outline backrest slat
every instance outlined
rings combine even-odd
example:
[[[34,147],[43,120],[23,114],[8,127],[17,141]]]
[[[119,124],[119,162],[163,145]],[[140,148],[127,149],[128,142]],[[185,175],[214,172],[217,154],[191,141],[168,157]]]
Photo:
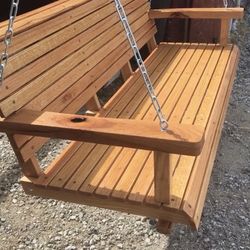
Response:
[[[59,18],[62,23],[62,16],[69,16],[69,13],[78,13],[78,16],[71,16],[73,23],[67,23],[67,26],[60,24],[60,28],[53,24],[50,29],[51,35],[47,32],[41,40],[35,42],[36,38],[30,46],[24,48],[19,51],[18,46],[12,51],[16,51],[10,58],[6,74],[5,84],[0,89],[0,105],[1,115],[6,117],[21,108],[30,108],[36,110],[46,110],[63,112],[65,106],[70,105],[75,108],[67,108],[71,112],[75,112],[79,109],[118,71],[132,56],[122,25],[119,20],[113,1],[105,0],[101,0],[84,1],[82,0],[62,14],[56,15],[54,19],[50,17],[47,21],[38,25],[52,24],[52,20]],[[140,47],[147,43],[154,35],[156,31],[153,21],[149,19],[148,14],[149,5],[147,0],[122,0],[133,30],[140,41]],[[22,32],[18,32],[15,38],[20,37],[20,41],[34,32],[35,27]],[[75,91],[80,89],[79,95],[83,94],[84,98],[81,103],[74,102],[73,97],[77,97]],[[55,103],[66,102],[59,111]],[[109,76],[103,69],[113,66]],[[116,63],[121,57],[125,58],[118,64]],[[106,73],[105,78],[101,75]],[[30,31],[29,35],[26,33]],[[100,79],[104,80],[102,83]],[[87,92],[90,96],[86,95]]]

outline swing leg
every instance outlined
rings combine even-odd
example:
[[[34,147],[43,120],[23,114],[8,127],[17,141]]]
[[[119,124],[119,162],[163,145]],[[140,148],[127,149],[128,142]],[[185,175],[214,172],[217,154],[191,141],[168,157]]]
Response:
[[[159,219],[156,226],[158,232],[164,234],[170,234],[173,223],[172,222],[160,219]]]

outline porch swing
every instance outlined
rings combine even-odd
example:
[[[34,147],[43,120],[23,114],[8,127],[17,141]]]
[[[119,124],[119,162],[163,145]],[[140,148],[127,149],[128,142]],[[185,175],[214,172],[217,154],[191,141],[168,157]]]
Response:
[[[5,33],[6,22],[0,24],[1,44],[0,49],[4,52],[1,58],[0,76],[5,78],[0,88],[0,131],[6,133],[18,159],[24,176],[21,181],[24,191],[28,194],[136,214],[158,219],[158,230],[163,233],[168,233],[172,223],[183,223],[197,229],[199,225],[212,169],[237,66],[239,52],[236,46],[227,43],[230,19],[243,17],[243,8],[221,8],[151,9],[147,0],[59,0],[47,6],[18,17],[15,23],[15,42],[10,46],[13,33],[13,26],[17,11],[19,0],[13,0],[8,28]],[[219,44],[173,43],[164,43],[156,44],[154,36],[157,31],[153,20],[160,18],[192,18],[221,19],[221,32]],[[72,140],[68,147],[43,171],[40,167],[35,154],[50,138],[58,138]],[[125,83],[102,108],[96,94],[119,70],[122,74]],[[146,45],[150,54],[143,62],[139,49]],[[133,72],[129,61],[134,55],[139,68]],[[96,115],[76,114],[83,107]]]

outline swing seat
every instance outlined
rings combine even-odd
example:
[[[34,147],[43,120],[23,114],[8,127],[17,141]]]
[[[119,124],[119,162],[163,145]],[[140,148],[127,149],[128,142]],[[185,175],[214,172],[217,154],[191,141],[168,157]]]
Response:
[[[156,45],[153,38],[156,31],[152,18],[167,18],[172,15],[167,12],[158,16],[159,10],[153,10],[148,14],[149,7],[147,1],[127,0],[123,2],[140,48],[146,44],[150,53],[145,62],[164,113],[169,121],[169,128],[167,132],[160,131],[156,116],[139,71],[132,71],[129,62],[132,56],[112,1],[82,1],[76,4],[71,1],[58,1],[34,14],[32,18],[27,14],[17,21],[16,41],[13,45],[5,83],[0,92],[0,109],[1,113],[0,130],[7,133],[24,173],[21,183],[27,194],[115,210],[159,219],[158,229],[162,232],[168,232],[170,223],[182,223],[197,229],[199,225],[210,178],[237,66],[239,53],[237,46],[227,44],[163,43]],[[39,167],[35,154],[49,138],[59,138],[73,140],[44,172]],[[95,93],[120,69],[125,81],[122,86],[102,108]],[[225,19],[242,16],[242,9],[230,11],[221,10]],[[84,106],[87,110],[95,111],[95,116],[74,114]]]

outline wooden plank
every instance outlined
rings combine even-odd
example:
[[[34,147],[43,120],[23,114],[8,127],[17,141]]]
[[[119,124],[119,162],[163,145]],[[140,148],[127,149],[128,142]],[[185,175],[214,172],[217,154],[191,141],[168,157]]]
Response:
[[[19,34],[17,25],[15,31],[16,34],[15,39],[15,43],[11,46],[10,51],[10,55],[15,53],[48,36],[53,33],[66,27],[76,21],[86,16],[92,12],[104,6],[112,1],[109,0],[104,0],[94,1],[82,0],[80,1],[76,0],[68,1],[60,7],[56,6],[53,10],[52,16],[48,18],[46,16],[52,14],[50,9],[45,15],[45,17],[41,17],[38,12],[38,15],[31,18],[33,20],[23,20],[21,25],[25,26],[20,28],[20,36]],[[3,45],[1,42],[0,47],[2,51]],[[33,28],[32,23],[35,23],[34,27]],[[3,35],[5,31],[2,33]]]
[[[164,152],[177,153],[188,155],[198,155],[201,151],[204,142],[203,133],[203,129],[195,126],[186,125],[170,124],[166,132],[160,131],[158,122],[142,121],[124,119],[102,118],[92,117],[81,115],[64,114],[52,112],[42,112],[30,110],[22,110],[17,113],[5,119],[0,125],[0,130],[4,132],[12,131],[18,134],[22,134],[35,135],[44,137],[68,139],[73,140],[112,145],[146,149],[147,150],[156,150]]]
[[[120,21],[113,16],[117,16],[112,3],[102,8],[74,23],[45,38],[23,50],[10,58],[8,66],[5,73],[5,86],[0,93],[0,99],[6,97],[39,75],[43,73],[72,53],[85,46],[100,34]],[[141,3],[137,0],[125,6],[128,16],[139,7],[141,7]],[[140,15],[139,13],[137,17],[139,19]],[[6,77],[10,74],[12,74],[10,77]],[[12,73],[16,71],[16,75]],[[15,80],[18,76],[18,81]],[[76,46],[72,46],[73,43]]]
[[[122,28],[118,22],[117,24],[113,26],[111,30],[108,30],[99,36],[86,46],[83,47],[79,50],[72,54],[64,60],[57,64],[53,68],[46,72],[24,87],[17,92],[1,102],[1,108],[2,112],[5,117],[12,113],[23,106],[30,101],[36,96],[49,87],[56,81],[65,75],[78,65],[81,61],[82,71],[81,75],[83,75],[89,71],[92,67],[98,63],[109,54],[110,51],[119,44],[120,44],[126,39],[123,32]],[[139,20],[133,25],[132,23],[132,28],[136,28],[133,26],[139,25],[141,20],[141,26],[145,20],[146,23],[146,15]],[[135,19],[138,13],[132,13]],[[87,58],[89,60],[83,60]],[[141,11],[143,12],[143,8]]]
[[[141,88],[145,89],[144,88],[142,80],[137,78],[137,81],[132,85],[133,87],[129,89],[120,101],[120,102],[113,106],[114,110],[108,115],[113,115],[113,111],[121,110],[123,111],[119,116],[124,118],[129,117],[133,118],[133,113],[136,109],[140,102],[136,103],[134,101],[142,100],[145,96],[144,94],[142,95],[139,94]],[[86,183],[90,180],[92,185],[93,182],[101,182],[103,176],[107,176],[105,178],[110,184],[112,177],[114,186],[117,181],[115,176],[109,177],[109,170],[110,166],[106,164],[114,162],[117,164],[116,172],[116,176],[119,177],[119,173],[122,173],[127,164],[124,161],[124,159],[120,160],[121,158],[117,156],[121,153],[113,148],[112,155],[111,155],[113,159],[114,155],[116,157],[115,161],[111,161],[107,160],[111,157],[106,156],[109,151],[102,156],[102,158],[108,157],[105,165],[100,167],[100,162],[95,168],[95,163],[92,162],[91,166],[96,169],[90,173],[92,174],[87,178]],[[151,75],[151,79],[153,80],[161,73],[156,71],[152,72],[151,70],[152,65],[155,70],[159,63],[167,63],[166,59],[166,55],[168,56],[168,49],[164,51],[160,49],[157,54],[158,54],[157,60],[154,61],[148,68]],[[77,189],[81,186],[81,184],[85,179],[77,180],[77,185],[73,185],[71,179],[66,187],[72,189],[72,188]],[[76,177],[86,169],[85,164],[80,166],[72,178],[72,180],[76,181]],[[97,191],[99,196],[99,192],[103,194],[107,194],[112,191],[105,188]],[[127,102],[134,103],[133,107],[129,110],[125,109]],[[93,189],[93,184],[91,189],[88,184],[86,189],[84,190],[85,192]],[[97,152],[98,155],[100,155],[99,151],[96,149],[93,153]],[[127,157],[132,151],[128,150]],[[101,167],[101,171],[97,170]],[[83,191],[84,184],[81,189]],[[105,173],[101,176],[100,173],[104,173]],[[173,56],[169,55],[171,59]],[[102,169],[106,169],[106,173],[104,170]],[[118,163],[122,162],[123,164]],[[139,73],[137,69],[137,73]]]
[[[193,219],[195,227],[198,228],[201,218],[201,216],[206,196],[210,179],[216,155],[220,140],[221,133],[223,128],[223,124],[228,106],[228,104],[232,87],[233,80],[236,73],[237,66],[237,62],[234,66],[233,72],[234,72],[231,79],[231,83],[228,89],[227,98],[226,96],[225,102],[223,106],[224,107],[222,113],[218,127],[216,131],[215,138],[213,143],[208,161],[206,164],[207,166],[205,174],[203,179],[203,183],[202,187],[200,191],[199,198],[197,202],[195,212],[193,216]]]
[[[203,75],[197,87],[195,92],[182,120],[182,122],[187,123],[191,123],[193,122],[200,105],[197,105],[203,102],[203,97],[204,99],[205,92],[209,85],[211,80],[212,76],[214,73],[215,66],[218,67],[217,63],[220,61],[221,65],[221,67],[225,67],[225,63],[218,57],[221,55],[221,47],[217,47],[219,48],[214,51],[206,70]],[[183,181],[189,179],[187,174],[186,173],[188,170],[186,166],[189,166],[192,170],[192,167],[195,161],[195,157],[189,157],[181,156],[180,162],[176,171],[176,175],[174,176],[174,180],[176,184],[173,189],[173,191],[174,195],[178,197],[182,197],[185,190],[185,189],[182,188],[186,185],[182,185]],[[205,122],[203,126],[205,126],[206,122],[207,121],[203,121]],[[190,169],[189,172],[190,174]]]
[[[56,14],[61,14],[61,15],[68,10],[72,9],[73,7],[77,7],[76,4],[76,0],[71,1],[70,3],[65,0],[61,0],[54,2],[38,8],[25,13],[21,15],[17,15],[15,22],[15,28],[16,32],[14,33],[20,33],[27,29],[37,25],[41,23],[43,23],[56,16]],[[0,28],[1,34],[0,39],[3,39],[3,35],[8,24],[8,21],[4,21],[0,23]],[[87,2],[88,1],[84,0],[80,2],[78,0],[78,6]]]
[[[158,48],[157,47],[157,44],[155,38],[153,38],[155,37],[151,38],[147,44],[147,46],[150,54],[151,53],[152,53],[154,49]]]
[[[101,108],[101,106],[98,96],[95,94],[85,105],[86,108],[91,111],[99,111]]]
[[[159,219],[156,226],[158,232],[164,234],[170,234],[171,232],[172,224],[173,226],[172,222],[160,219]]]
[[[22,14],[23,15],[18,15],[18,16],[15,21],[16,25],[18,23],[20,27],[21,23],[24,24],[23,20],[28,21],[28,18],[35,15],[39,13],[39,14],[43,13],[44,15],[44,11],[50,10],[48,11],[52,12],[51,11],[56,5],[57,7],[55,8],[57,8],[61,5],[67,1],[68,0],[58,0],[56,1],[48,4],[30,11]],[[8,21],[6,20],[0,23],[0,27],[1,29],[8,26]]]
[[[211,135],[209,139],[210,144],[204,148],[205,152],[202,156],[197,159],[200,160],[196,162],[195,171],[192,173],[190,185],[186,191],[184,199],[188,197],[186,204],[184,202],[182,203],[183,209],[187,211],[193,219],[197,222],[196,225],[197,226],[200,219],[200,215],[202,206],[200,204],[197,214],[199,214],[197,218],[193,217],[197,202],[199,202],[199,198],[200,192],[194,192],[194,181],[196,186],[202,186],[203,180],[206,170],[207,162],[209,158],[211,148],[213,144],[214,136],[218,127],[219,131],[221,129],[218,126],[220,119],[223,119],[223,115],[220,114],[224,112],[223,107],[226,109],[229,96],[232,86],[232,79],[235,73],[236,68],[235,67],[235,63],[237,60],[238,55],[238,51],[237,47],[234,47],[233,51],[228,59],[226,68],[224,69],[225,73],[221,79],[220,83],[220,87],[218,91],[217,97],[210,115],[207,131],[210,131]],[[200,198],[204,204],[205,194],[206,194],[203,190],[203,195]],[[218,107],[222,107],[222,111],[223,112],[218,112]],[[221,105],[221,101],[222,99],[225,106]],[[197,166],[201,170],[197,171]],[[210,174],[205,178],[210,178]],[[210,170],[207,170],[211,172],[211,165],[210,164]],[[226,57],[223,59],[226,60]],[[189,208],[192,207],[192,209]]]
[[[125,81],[131,76],[133,72],[130,62],[127,62],[123,67],[121,70],[121,73],[124,81]]]
[[[207,63],[200,61],[199,65],[193,75],[194,77],[197,76],[197,79],[190,79],[190,83],[197,84],[195,91],[192,96],[192,99],[188,98],[189,104],[184,114],[181,119],[182,123],[192,124],[197,114],[199,107],[202,102],[205,92],[209,85],[212,77],[220,59],[222,47],[216,46],[210,58]],[[180,197],[175,200],[173,206],[179,207],[181,203],[181,197],[183,197],[193,166],[195,159],[194,157],[182,156],[179,160],[178,164],[173,177],[173,182],[172,193],[173,197]],[[183,97],[176,106],[176,111],[174,111],[173,116],[174,122],[177,119],[179,119],[175,112],[180,112],[177,110],[181,110],[182,105],[183,101],[185,103],[187,98],[185,90]],[[206,67],[204,72],[201,67],[202,65]],[[209,56],[209,54],[205,53],[204,54],[205,57]],[[199,80],[199,75],[202,77]]]
[[[22,186],[27,194],[34,195],[45,198],[50,198],[70,202],[103,208],[124,212],[128,213],[137,214],[141,216],[156,217],[161,218],[167,220],[171,220],[176,223],[190,224],[189,219],[183,212],[175,210],[171,210],[161,209],[150,206],[140,206],[139,204],[135,204],[131,202],[122,202],[111,199],[107,199],[99,198],[96,196],[85,195],[80,192],[73,192],[69,190],[61,190],[53,188],[46,188],[39,186],[33,185],[30,180],[24,177],[21,181]]]
[[[189,108],[189,105],[191,101],[195,96],[196,93],[201,93],[201,91],[198,91],[200,84],[205,90],[209,82],[209,80],[206,83],[203,78],[209,79],[208,69],[212,73],[216,65],[219,58],[220,52],[214,51],[214,45],[208,45],[204,47],[204,51],[199,60],[195,68],[190,77],[186,86],[177,103],[174,107],[170,117],[170,121],[181,122],[186,123],[190,123],[190,121],[182,121],[183,115],[185,114],[185,110]],[[181,156],[181,158],[172,156],[172,160],[171,164],[173,168],[173,174],[172,197],[170,207],[179,207],[181,202],[181,198],[185,190],[192,168],[192,164],[187,164],[187,161],[190,157]],[[147,197],[146,202],[150,203],[154,202],[154,192],[153,185]],[[193,104],[198,108],[199,107],[201,100],[199,102],[198,100]],[[191,114],[190,112],[190,117],[195,117],[196,114],[195,111]],[[217,57],[215,56],[217,53]]]
[[[173,55],[175,59],[174,62],[170,60],[164,67],[163,63],[161,70],[163,70],[164,71],[167,67],[168,69],[165,73],[164,77],[161,75],[160,80],[162,81],[154,81],[157,88],[161,89],[162,85],[157,86],[160,82],[161,84],[165,83],[163,79],[165,78],[168,79],[168,78],[171,74],[180,60],[181,60],[186,51],[187,47],[184,46],[184,50],[183,47],[176,56],[176,52],[172,54],[171,59]],[[120,182],[123,183],[122,178],[126,184],[126,180],[123,179],[123,176],[119,177],[121,178],[117,186],[121,189],[118,189],[116,193],[116,187],[113,191],[113,193],[117,199],[120,192],[122,194],[119,190],[123,190],[123,193],[124,193],[132,188],[135,181],[135,176],[133,176],[133,169],[137,167],[131,164],[132,163],[136,163],[137,165],[137,161],[131,160],[129,165],[129,169],[126,170],[126,172],[130,172],[130,179],[133,180],[130,184],[128,189],[125,189],[125,186],[121,186]],[[149,98],[147,98],[147,102],[142,102],[138,108],[136,108],[140,112],[136,111],[137,119],[142,119],[150,106],[150,102]],[[143,196],[144,190],[146,193],[146,190],[141,188],[141,182],[139,186],[138,184],[138,190],[136,183],[134,188],[132,189],[131,193],[134,192],[139,194],[135,196],[134,197],[132,193],[130,197],[139,201]],[[151,120],[149,119],[154,119],[155,115],[155,113],[152,107],[149,113],[145,118]],[[139,92],[137,97],[136,95],[135,100],[138,100],[138,98],[143,95]],[[147,155],[146,155],[141,158],[140,157],[142,164],[144,161],[144,157],[147,158]],[[127,112],[131,109],[130,104],[126,107]],[[134,157],[137,157],[138,153],[141,157],[142,156],[140,151],[138,151]],[[153,165],[151,160],[150,165],[153,170]],[[109,189],[112,190],[113,188],[111,184],[110,185]],[[147,187],[152,180],[146,183]],[[161,101],[161,99],[160,95],[158,95],[159,101]],[[114,165],[112,169],[116,169],[116,165]],[[150,178],[153,178],[153,174],[148,176],[150,176]],[[142,172],[144,172],[145,171],[143,170],[148,168],[143,168]],[[171,81],[171,84],[174,84],[174,81]],[[166,92],[163,97],[166,98]],[[169,90],[171,90],[171,86],[169,86]],[[187,57],[191,55],[190,54],[188,55],[187,53]],[[129,195],[128,191],[126,195]],[[113,173],[117,173],[115,172],[113,171]],[[173,50],[172,48],[171,53]],[[144,87],[143,90],[145,90]],[[124,164],[126,164],[125,161]],[[146,96],[146,91],[145,94]]]
[[[203,19],[239,19],[243,18],[244,10],[243,8],[178,8],[176,9],[173,8],[169,9],[153,9],[149,11],[149,17],[153,19],[174,18],[184,18]]]
[[[183,57],[183,53],[184,55],[188,47],[184,48],[176,57],[173,63],[170,63],[171,67],[166,67],[164,75],[161,76],[160,81],[161,84],[155,89],[160,92],[158,94],[159,101],[163,104],[165,99],[168,95],[168,91],[170,93],[178,78],[178,74],[182,72],[185,67],[185,61],[188,62],[188,58],[190,59],[194,50],[192,50]],[[152,168],[144,167],[140,174],[137,181],[136,179],[134,185],[131,191],[128,195],[130,200],[136,199],[136,201],[142,200],[143,201],[151,182],[153,181],[153,162],[152,158],[149,158],[147,166],[151,166]],[[140,176],[147,178],[146,176],[152,178],[151,181],[147,181],[146,186],[142,189],[140,180]],[[155,113],[152,106],[150,110],[144,118],[145,119],[155,119]],[[132,174],[135,166],[131,164],[134,161],[131,161],[130,165],[129,165],[131,173],[131,180],[135,180]],[[180,63],[179,67],[175,74],[173,74],[175,68],[182,59],[183,64]],[[165,85],[165,91],[160,89]],[[142,103],[143,106],[147,107],[146,103]],[[138,151],[137,154],[141,154],[141,151]],[[166,80],[169,80],[168,84],[166,84]],[[150,104],[150,99],[146,101]],[[141,158],[142,163],[144,160],[144,158]],[[139,112],[139,114],[143,114],[143,112]],[[134,195],[134,193],[138,193],[138,195]],[[113,193],[116,194],[115,190]],[[147,157],[146,155],[142,157]],[[125,190],[125,188],[121,190]],[[123,179],[123,177],[120,178]],[[159,90],[158,89],[159,86]]]
[[[131,169],[130,176],[132,181],[136,177],[131,173],[134,173],[134,167],[131,168],[130,155],[134,154],[132,150],[123,149],[123,151],[117,156],[117,160],[111,165],[109,172],[105,176],[105,177],[99,185],[97,191],[96,189],[96,194],[100,195],[104,195],[109,196],[112,192],[116,195],[116,199],[121,197],[117,197],[118,194],[125,195],[124,189],[120,190],[119,189],[117,193],[115,192],[116,182],[119,187],[119,180],[123,177],[124,171],[128,172],[126,168],[127,166]],[[132,101],[128,104],[126,98],[123,99],[123,105],[126,105],[126,108],[122,112],[127,115],[132,115],[132,118],[138,119],[142,119],[145,114],[150,106],[151,103],[147,95],[147,92],[144,86],[142,81],[139,83],[143,86],[140,91],[136,90],[133,90],[133,93],[138,93],[134,97]],[[157,70],[150,76],[152,80],[155,84],[156,87],[158,83],[158,79],[164,71],[165,67],[171,64],[172,60],[176,55],[177,50],[175,50],[178,46],[170,50],[166,58],[157,66]],[[141,163],[144,161],[141,157],[141,161],[138,166],[140,169]],[[143,102],[141,101],[147,98],[147,103]],[[122,155],[126,155],[128,157],[122,157]],[[130,186],[134,183],[131,181]],[[124,163],[121,166],[120,162]],[[159,54],[162,55],[163,51]],[[154,116],[155,114],[154,110],[153,112]],[[123,158],[121,162],[120,158]],[[168,71],[171,72],[171,69]],[[116,106],[119,107],[119,105]],[[137,111],[140,110],[140,112]],[[119,171],[116,170],[119,169]]]
[[[172,172],[170,162],[170,158],[169,154],[157,151],[154,151],[154,187],[155,185],[154,192],[154,198],[156,202],[164,203],[169,204],[171,199],[171,195],[172,177]]]
[[[202,124],[200,123],[206,124],[206,142],[203,151],[202,155],[196,159],[193,160],[195,164],[193,168],[192,174],[190,178],[188,187],[185,191],[183,198],[189,193],[189,200],[186,199],[185,209],[188,213],[192,214],[195,207],[195,203],[197,200],[197,196],[199,192],[196,186],[202,185],[203,168],[206,168],[206,164],[202,161],[209,155],[208,151],[212,144],[213,138],[213,134],[214,129],[211,129],[211,126],[216,128],[217,124],[216,115],[220,115],[220,112],[217,112],[221,106],[220,100],[218,99],[217,95],[220,88],[221,82],[223,78],[224,72],[230,58],[231,50],[231,46],[224,49],[220,59],[220,63],[217,66],[210,81],[210,83],[206,90],[201,106],[199,107],[199,111],[194,120],[194,124]],[[215,101],[217,104],[217,109],[213,109]],[[197,163],[201,162],[198,169],[197,168]],[[211,119],[211,112],[215,114]],[[191,193],[190,192],[191,187],[193,187]],[[197,179],[193,180],[196,175]],[[195,184],[195,189],[193,188]]]
[[[230,21],[228,20],[221,20],[220,34],[219,43],[222,45],[227,45],[229,37],[230,23]]]
[[[168,96],[167,98],[164,102],[163,110],[165,114],[168,114],[169,119],[172,120],[173,118],[173,113],[172,113],[175,109],[178,103],[178,102],[183,103],[182,109],[180,111],[180,116],[185,110],[185,102],[188,104],[188,102],[182,100],[182,96],[187,90],[187,85],[188,87],[190,81],[190,77],[191,77],[200,63],[203,54],[204,54],[206,47],[206,45],[200,45],[193,54],[187,63],[181,66],[186,70],[184,70],[176,81],[176,85],[171,91],[171,88],[168,82],[165,83],[165,89],[162,90],[162,97],[160,93],[159,98],[165,98]],[[145,202],[151,203],[149,204],[155,203],[155,201],[154,196],[155,198],[154,186],[152,186],[147,198],[146,197]],[[171,160],[170,164],[173,172],[173,170],[176,165],[178,161],[179,157],[173,156],[171,156]],[[169,96],[165,93],[167,93],[170,91],[171,94]],[[171,200],[171,205],[172,207],[173,200]],[[184,60],[182,60],[181,63],[184,63]],[[190,96],[186,99],[189,100]],[[153,162],[150,163],[153,165]],[[172,81],[168,80],[169,82]]]

